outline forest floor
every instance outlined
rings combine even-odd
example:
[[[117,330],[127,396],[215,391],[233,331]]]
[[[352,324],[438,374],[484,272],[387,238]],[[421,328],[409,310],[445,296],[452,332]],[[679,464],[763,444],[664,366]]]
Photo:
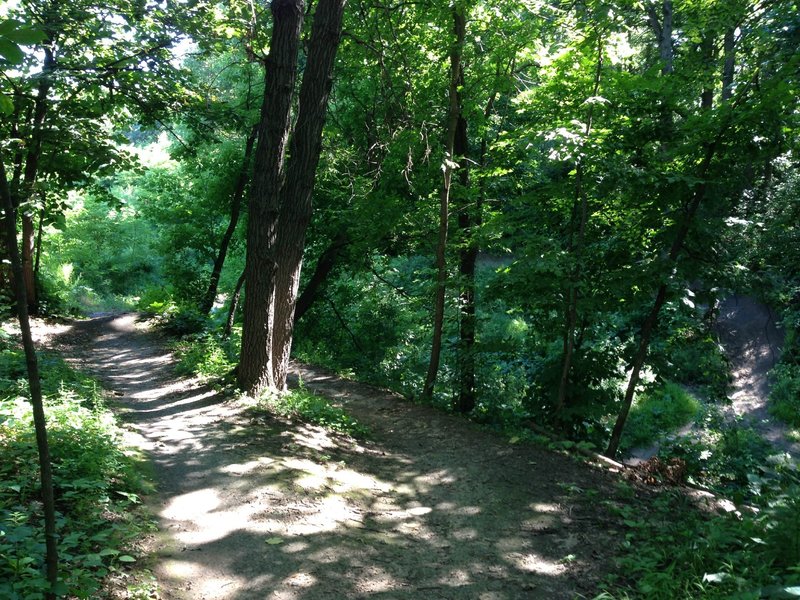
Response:
[[[131,432],[131,441],[151,457],[157,489],[151,502],[160,530],[147,544],[161,599],[239,599],[450,598],[490,599],[594,597],[600,580],[614,570],[614,552],[624,540],[624,526],[609,506],[632,502],[632,487],[621,485],[619,475],[531,445],[516,445],[465,420],[407,401],[396,395],[304,366],[295,366],[306,387],[332,399],[371,431],[367,441],[356,441],[301,422],[278,419],[253,410],[197,380],[178,377],[163,339],[128,314],[73,322],[43,341],[102,380]]]

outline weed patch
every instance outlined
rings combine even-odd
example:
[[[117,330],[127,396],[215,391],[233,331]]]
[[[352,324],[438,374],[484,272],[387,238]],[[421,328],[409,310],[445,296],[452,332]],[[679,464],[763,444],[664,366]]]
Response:
[[[74,371],[56,357],[43,355],[41,359],[42,379],[53,468],[60,566],[59,594],[82,598],[95,597],[106,576],[137,560],[126,551],[133,539],[151,526],[139,507],[139,497],[145,486],[136,468],[136,458],[123,450],[120,430],[105,405],[96,382]],[[0,360],[5,368],[0,383],[0,484],[0,598],[33,600],[43,597],[48,588],[44,572],[44,537],[37,454],[31,407],[28,399],[22,352],[8,340],[0,341]]]
[[[631,409],[621,445],[623,451],[637,447],[651,445],[665,435],[673,432],[682,426],[694,420],[700,412],[700,402],[680,386],[667,381],[664,385],[640,395]]]
[[[357,438],[367,437],[369,433],[366,427],[350,416],[342,409],[331,404],[328,400],[301,387],[301,388],[282,395],[275,394],[263,397],[258,404],[259,408],[284,417],[293,418],[321,426],[328,429]]]

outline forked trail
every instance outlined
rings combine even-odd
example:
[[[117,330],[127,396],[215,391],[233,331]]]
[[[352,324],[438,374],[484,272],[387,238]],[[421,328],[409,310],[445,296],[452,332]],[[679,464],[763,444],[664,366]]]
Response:
[[[616,475],[531,446],[514,445],[461,419],[412,403],[372,387],[342,380],[309,367],[298,367],[305,386],[331,398],[371,430],[370,440],[360,443],[306,424],[259,416],[197,381],[175,376],[172,359],[159,337],[137,324],[135,314],[78,321],[55,342],[82,367],[96,374],[116,397],[135,440],[152,458],[158,490],[152,503],[160,524],[153,565],[164,598],[221,599],[473,598],[477,599],[560,598],[593,597],[599,580],[612,568],[613,553],[623,539],[622,528],[603,500],[614,501]]]

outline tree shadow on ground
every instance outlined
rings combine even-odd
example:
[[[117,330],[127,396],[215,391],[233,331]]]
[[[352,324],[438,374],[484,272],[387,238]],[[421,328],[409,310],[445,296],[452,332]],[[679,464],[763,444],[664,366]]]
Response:
[[[623,540],[623,528],[607,510],[604,501],[614,501],[614,477],[565,457],[530,446],[510,446],[506,441],[459,418],[407,402],[393,395],[307,368],[301,369],[304,385],[334,399],[371,430],[370,440],[359,442],[304,423],[278,419],[228,400],[206,384],[175,378],[168,354],[151,338],[132,327],[130,317],[110,317],[79,325],[64,339],[90,340],[85,363],[119,394],[126,417],[152,458],[160,492],[155,506],[164,536],[154,569],[168,598],[284,599],[353,598],[570,598],[595,595],[599,579],[609,572],[613,551]]]

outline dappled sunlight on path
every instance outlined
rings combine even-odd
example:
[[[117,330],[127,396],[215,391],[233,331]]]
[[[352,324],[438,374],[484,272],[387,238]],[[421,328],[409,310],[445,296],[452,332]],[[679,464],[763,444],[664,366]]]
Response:
[[[141,330],[132,314],[77,323],[64,337],[79,361],[99,375],[115,396],[140,446],[151,455],[159,489],[155,505],[161,529],[154,568],[165,598],[231,599],[406,598],[572,598],[593,592],[622,536],[600,501],[612,494],[609,475],[534,447],[516,447],[460,419],[412,404],[390,394],[304,367],[300,371],[306,386],[331,397],[370,429],[371,440],[360,443],[306,424],[281,420],[249,410],[195,380],[175,378],[172,359],[155,336]]]

